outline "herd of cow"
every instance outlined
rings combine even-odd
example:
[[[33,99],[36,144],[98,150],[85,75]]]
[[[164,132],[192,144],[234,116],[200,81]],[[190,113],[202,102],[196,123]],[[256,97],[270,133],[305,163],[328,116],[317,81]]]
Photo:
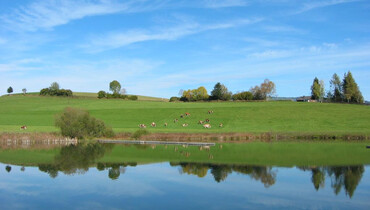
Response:
[[[201,120],[198,121],[198,124],[203,125],[203,127],[207,129],[211,128],[210,120],[208,118],[203,121]],[[181,118],[189,117],[191,114],[187,112],[185,114],[181,114],[180,117]],[[139,124],[139,128],[145,128],[148,127],[144,124]],[[153,122],[149,125],[152,127],[157,127],[157,124],[154,122]],[[180,121],[177,118],[173,120],[174,123],[178,123]],[[186,127],[190,125],[186,123],[184,123],[183,122],[182,127]],[[212,114],[215,112],[209,109],[208,114]],[[168,125],[168,123],[166,121],[164,124],[164,127],[167,127]],[[221,123],[220,122],[219,127],[223,127],[223,123]]]

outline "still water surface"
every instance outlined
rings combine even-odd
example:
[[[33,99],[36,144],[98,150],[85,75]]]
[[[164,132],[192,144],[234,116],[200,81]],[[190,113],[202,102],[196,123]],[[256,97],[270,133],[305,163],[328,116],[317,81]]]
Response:
[[[60,150],[52,163],[27,164],[29,165],[0,163],[0,209],[151,209],[370,209],[370,165],[342,166],[309,166],[291,167],[259,166],[244,164],[228,164],[181,162],[164,162],[148,163],[132,162],[112,163],[100,161],[103,155],[95,147],[88,152],[74,149]]]

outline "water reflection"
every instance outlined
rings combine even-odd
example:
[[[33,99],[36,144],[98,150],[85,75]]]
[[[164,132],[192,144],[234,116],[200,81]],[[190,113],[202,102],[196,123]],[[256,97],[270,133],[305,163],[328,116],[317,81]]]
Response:
[[[52,178],[56,178],[60,172],[67,175],[83,175],[91,168],[96,168],[98,171],[107,173],[107,177],[112,180],[124,179],[122,175],[125,174],[128,167],[134,167],[139,164],[136,162],[105,162],[100,159],[107,157],[115,145],[112,144],[86,143],[84,144],[73,144],[61,148],[54,158],[53,163],[43,164],[37,164],[39,171],[47,173]],[[276,184],[279,167],[235,164],[200,163],[194,162],[170,162],[170,167],[178,168],[181,175],[191,175],[200,178],[204,178],[211,175],[216,183],[224,182],[230,174],[234,173],[247,176],[254,180],[263,184],[266,189]],[[344,189],[345,193],[348,197],[352,198],[363,176],[365,169],[363,165],[355,166],[307,166],[295,167],[301,171],[306,172],[311,174],[311,181],[314,189],[318,191],[325,188],[326,179],[330,180],[331,186],[336,196]],[[148,145],[132,145],[139,150],[150,148]],[[12,167],[8,164],[4,169],[11,174]],[[21,166],[21,171],[25,172],[25,167]],[[166,145],[163,149],[167,149]]]

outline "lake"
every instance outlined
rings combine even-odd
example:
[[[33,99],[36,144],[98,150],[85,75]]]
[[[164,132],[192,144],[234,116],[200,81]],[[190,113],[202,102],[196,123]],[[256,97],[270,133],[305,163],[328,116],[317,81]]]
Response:
[[[68,146],[42,145],[25,146],[15,145],[0,148],[0,201],[1,209],[155,209],[319,209],[370,209],[370,166],[365,159],[363,164],[339,165],[294,165],[294,160],[291,160],[292,165],[269,165],[265,163],[261,165],[251,164],[240,161],[233,163],[231,158],[223,162],[217,160],[217,152],[211,153],[216,147],[211,149],[196,147],[156,145],[124,145],[88,143]],[[234,145],[224,144],[223,148],[217,147],[218,150],[225,150],[229,154]]]

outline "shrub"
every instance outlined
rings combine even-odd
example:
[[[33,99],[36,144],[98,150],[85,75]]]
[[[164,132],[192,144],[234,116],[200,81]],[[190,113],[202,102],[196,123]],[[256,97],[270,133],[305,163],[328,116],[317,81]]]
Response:
[[[138,100],[138,96],[134,95],[132,95],[127,98],[130,100]]]
[[[49,95],[49,88],[43,88],[42,90],[41,88],[40,95],[46,96],[47,95]]]
[[[169,101],[170,102],[175,102],[180,100],[180,98],[178,97],[173,96],[175,97],[171,97]]]
[[[138,139],[142,136],[145,135],[146,135],[151,133],[147,130],[145,129],[140,129],[136,131],[131,135],[131,138]]]
[[[101,136],[111,137],[114,135],[113,130],[105,125],[104,122],[91,116],[87,111],[80,109],[72,108],[67,106],[62,113],[56,116],[55,125],[60,128],[63,136],[67,136],[73,138],[79,138],[103,137]]]
[[[104,98],[105,98],[107,94],[106,93],[105,91],[99,91],[98,93],[98,97],[99,99]]]
[[[253,100],[253,95],[252,93],[248,91],[243,91],[245,92],[238,93],[233,95],[232,98],[234,100]]]

